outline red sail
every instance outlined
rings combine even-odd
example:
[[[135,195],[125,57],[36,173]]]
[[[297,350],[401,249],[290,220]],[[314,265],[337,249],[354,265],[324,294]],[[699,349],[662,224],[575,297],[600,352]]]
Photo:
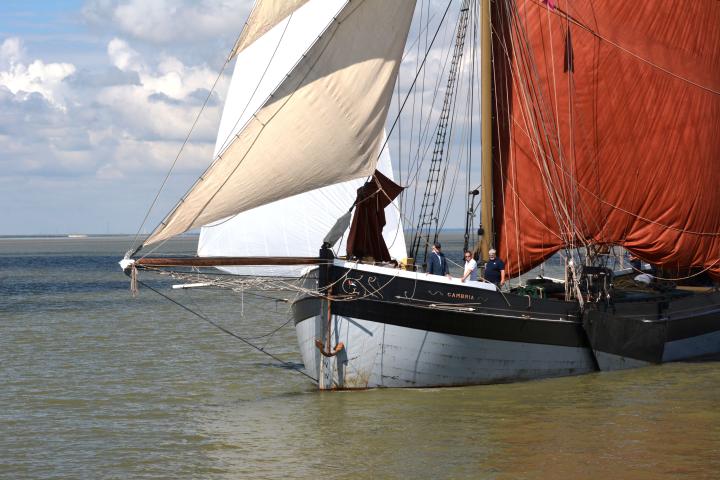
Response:
[[[568,244],[622,245],[645,260],[663,266],[666,271],[708,270],[715,278],[720,278],[720,0],[668,1],[558,0],[553,10],[539,0],[496,0],[493,14],[494,30],[493,46],[496,131],[494,136],[495,218],[498,251],[511,275],[528,270]]]

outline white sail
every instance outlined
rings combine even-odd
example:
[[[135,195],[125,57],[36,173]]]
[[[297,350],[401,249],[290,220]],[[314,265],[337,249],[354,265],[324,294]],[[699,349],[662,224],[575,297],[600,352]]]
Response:
[[[307,2],[309,0],[257,0],[240,36],[231,53],[230,58],[243,50],[252,43],[279,23],[289,15]]]
[[[253,115],[173,211],[144,243],[154,243],[186,231],[271,202],[336,183],[367,176],[375,169],[393,86],[415,5],[414,1],[365,0],[346,3],[330,24],[275,91]],[[313,0],[294,11],[289,27],[306,8],[316,6]],[[247,52],[264,39],[264,35],[242,51]],[[283,26],[283,21],[267,33]]]
[[[202,227],[198,247],[198,256],[316,256],[325,236],[337,219],[348,210],[355,200],[356,190],[364,183],[364,179],[357,179],[315,190],[267,204]],[[215,156],[219,155],[304,54],[332,19],[345,4],[345,0],[316,0],[303,7],[260,38],[252,45],[239,53],[226,99],[215,148]],[[400,216],[396,205],[387,209],[385,238],[392,256],[398,260],[406,256],[406,246]],[[267,266],[263,267],[231,267],[224,270],[241,275],[297,276],[305,267],[299,266]],[[377,168],[389,178],[393,178],[392,165],[386,149],[380,158]],[[335,247],[336,253],[345,254],[347,232]]]
[[[230,84],[226,97],[213,157],[217,159],[235,139],[238,133],[264,104],[302,58],[346,3],[346,0],[312,0],[279,22],[270,31],[256,39],[254,43],[238,54]]]
[[[339,217],[348,211],[355,201],[357,189],[364,183],[366,179],[357,179],[304,193],[250,210],[202,228],[198,245],[198,256],[317,256],[324,238]],[[399,260],[407,256],[407,251],[401,218],[397,204],[386,207],[386,225],[383,231],[383,236],[392,257]],[[305,266],[263,266],[259,267],[223,267],[225,271],[238,275],[299,277]],[[378,169],[389,178],[393,178],[390,156],[385,148],[378,163]],[[333,248],[338,255],[345,255],[348,230]]]

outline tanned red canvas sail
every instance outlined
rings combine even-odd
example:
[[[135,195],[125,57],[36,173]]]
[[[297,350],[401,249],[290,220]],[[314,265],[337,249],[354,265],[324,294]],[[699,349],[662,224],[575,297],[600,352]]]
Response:
[[[559,0],[550,3],[539,0],[498,0],[494,2],[493,21],[494,95],[496,126],[494,134],[494,212],[498,249],[511,275],[528,270],[568,244],[622,245],[648,262],[663,266],[668,271],[708,270],[714,278],[720,278],[720,2],[716,0],[671,1]]]

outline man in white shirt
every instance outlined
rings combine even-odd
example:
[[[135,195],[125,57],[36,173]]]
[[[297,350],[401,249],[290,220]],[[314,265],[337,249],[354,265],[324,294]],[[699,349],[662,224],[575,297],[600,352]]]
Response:
[[[466,250],[464,255],[465,259],[464,273],[461,281],[464,282],[468,279],[472,281],[477,281],[477,263],[473,257],[472,253]]]

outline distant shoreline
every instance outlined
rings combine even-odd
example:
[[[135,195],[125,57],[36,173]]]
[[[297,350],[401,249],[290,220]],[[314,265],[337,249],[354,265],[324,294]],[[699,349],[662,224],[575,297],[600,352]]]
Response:
[[[128,233],[100,234],[69,233],[67,234],[18,234],[0,235],[0,240],[6,240],[10,239],[14,240],[29,239],[72,239],[77,240],[99,238],[133,237],[137,234]],[[464,228],[446,228],[441,230],[441,233],[460,233],[464,232]],[[188,232],[175,237],[178,238],[192,238],[199,237],[199,232]],[[413,229],[405,231],[406,235],[412,235]],[[140,237],[146,236],[148,234],[142,234]]]
[[[120,233],[116,234],[56,234],[16,235],[0,235],[0,240],[13,239],[11,240],[30,239],[72,239],[77,240],[99,238],[111,238],[130,237],[134,237],[136,234],[125,234]],[[175,237],[177,238],[198,237],[200,233],[188,233]],[[146,235],[141,235],[142,237]]]

